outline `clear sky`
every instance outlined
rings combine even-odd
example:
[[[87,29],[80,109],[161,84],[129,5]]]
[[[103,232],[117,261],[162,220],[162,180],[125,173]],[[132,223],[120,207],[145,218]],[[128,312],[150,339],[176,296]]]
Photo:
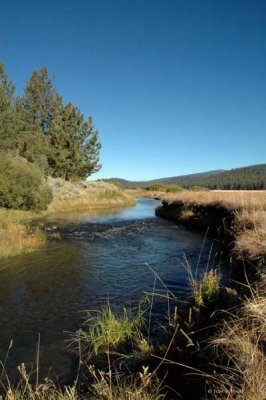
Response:
[[[30,0],[2,0],[0,10],[0,58],[5,64],[9,76],[16,85],[17,94],[21,95],[32,70],[46,66],[55,79],[55,85],[65,102],[71,101],[81,109],[85,116],[92,115],[102,143],[101,160],[104,168],[92,178],[122,177],[127,179],[138,180],[178,175],[217,169],[226,169],[266,162],[266,0]]]

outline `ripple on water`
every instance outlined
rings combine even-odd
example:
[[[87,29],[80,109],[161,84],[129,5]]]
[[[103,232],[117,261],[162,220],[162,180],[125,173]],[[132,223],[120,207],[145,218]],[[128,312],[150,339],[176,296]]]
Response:
[[[0,359],[4,359],[10,339],[14,338],[14,345],[9,358],[8,366],[12,372],[20,362],[32,362],[35,357],[35,345],[39,331],[41,335],[41,364],[44,375],[52,367],[52,375],[71,372],[71,361],[69,355],[65,350],[65,342],[69,337],[68,333],[79,329],[84,319],[84,310],[97,308],[108,299],[119,308],[129,305],[135,305],[144,292],[152,292],[155,277],[148,265],[160,276],[166,286],[181,299],[187,294],[188,288],[187,274],[183,265],[183,257],[185,253],[192,266],[196,265],[203,239],[202,235],[185,229],[170,222],[154,217],[154,210],[158,202],[148,199],[141,199],[135,207],[123,210],[115,214],[108,212],[99,216],[77,213],[50,216],[41,222],[59,232],[63,240],[59,242],[50,242],[45,248],[1,262],[0,267],[0,279],[1,283],[0,300],[1,333],[0,338]],[[206,240],[199,268],[205,268],[209,256],[210,241]],[[157,299],[156,306],[156,314],[163,313],[165,300]],[[157,279],[157,290],[161,293],[166,289]]]

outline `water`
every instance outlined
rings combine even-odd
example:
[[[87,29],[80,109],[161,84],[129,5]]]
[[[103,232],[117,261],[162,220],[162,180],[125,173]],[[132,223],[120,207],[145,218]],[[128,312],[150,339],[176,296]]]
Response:
[[[145,292],[151,292],[154,282],[154,275],[148,265],[159,274],[164,283],[180,300],[185,299],[188,292],[188,279],[183,263],[184,254],[192,266],[196,266],[203,240],[203,235],[186,229],[171,222],[155,217],[155,207],[159,205],[159,201],[148,199],[139,199],[135,207],[125,209],[104,211],[93,215],[89,212],[63,213],[49,216],[38,223],[55,232],[60,232],[62,241],[49,242],[45,248],[0,262],[0,360],[4,360],[11,338],[13,345],[8,358],[7,369],[12,374],[16,370],[16,366],[23,362],[27,365],[34,361],[36,354],[36,343],[39,332],[41,340],[40,354],[42,372],[51,376],[70,375],[72,366],[70,354],[66,347],[71,333],[79,329],[84,321],[86,309],[96,309],[108,300],[117,307],[118,312],[125,306],[134,306]],[[209,255],[211,240],[206,240],[203,250],[199,269],[205,268]],[[158,297],[153,311],[163,317],[165,305]],[[157,291],[161,292],[165,290],[162,284],[158,282]]]

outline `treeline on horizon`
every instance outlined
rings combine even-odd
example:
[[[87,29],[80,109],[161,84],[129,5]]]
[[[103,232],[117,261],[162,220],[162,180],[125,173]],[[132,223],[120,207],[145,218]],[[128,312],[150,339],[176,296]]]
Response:
[[[100,144],[98,140],[98,131],[94,129],[91,116],[86,120],[78,108],[71,103],[64,104],[62,98],[56,90],[53,83],[53,79],[49,76],[47,68],[43,68],[39,71],[33,71],[26,86],[22,97],[15,97],[15,85],[10,81],[2,63],[0,63],[0,148],[2,152],[14,152],[30,162],[36,162],[47,163],[47,172],[54,177],[60,177],[68,180],[74,177],[85,178],[100,169],[99,156]]]
[[[62,97],[55,89],[53,79],[48,73],[47,68],[43,68],[39,71],[33,71],[26,85],[23,96],[19,97],[15,95],[15,87],[5,70],[4,64],[0,61],[0,207],[19,208],[29,208],[44,209],[51,198],[49,190],[42,181],[44,177],[50,176],[67,180],[86,178],[101,168],[99,161],[99,154],[101,146],[98,137],[98,131],[94,128],[92,118],[85,119],[78,107],[71,103],[64,104]]]
[[[234,169],[220,173],[216,175],[213,175],[200,181],[198,185],[212,189],[235,190],[266,190],[266,164],[259,164],[257,165],[251,166]]]
[[[116,178],[112,178],[106,181],[117,182],[125,187],[134,188],[146,188],[150,190],[168,189],[168,191],[176,191],[184,189],[191,189],[196,190],[204,189],[236,190],[266,190],[266,164],[259,164],[257,165],[243,167],[226,171],[212,171],[169,178],[162,178],[157,180],[134,182]]]

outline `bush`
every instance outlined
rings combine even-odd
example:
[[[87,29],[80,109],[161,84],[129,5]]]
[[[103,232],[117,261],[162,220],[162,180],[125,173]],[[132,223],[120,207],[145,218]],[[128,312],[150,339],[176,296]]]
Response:
[[[175,193],[184,191],[183,190],[183,188],[179,186],[175,185],[171,185],[166,188],[166,192],[171,193]]]
[[[33,210],[40,211],[46,209],[52,198],[52,191],[46,184],[41,169],[30,163],[26,159],[16,156],[12,156],[9,154],[0,154],[0,207],[18,209]]]
[[[147,190],[150,191],[164,191],[166,190],[166,186],[162,184],[156,183],[152,184],[151,184],[144,188]]]
[[[190,189],[190,190],[195,191],[210,191],[210,189],[206,187],[196,186],[192,186]]]

